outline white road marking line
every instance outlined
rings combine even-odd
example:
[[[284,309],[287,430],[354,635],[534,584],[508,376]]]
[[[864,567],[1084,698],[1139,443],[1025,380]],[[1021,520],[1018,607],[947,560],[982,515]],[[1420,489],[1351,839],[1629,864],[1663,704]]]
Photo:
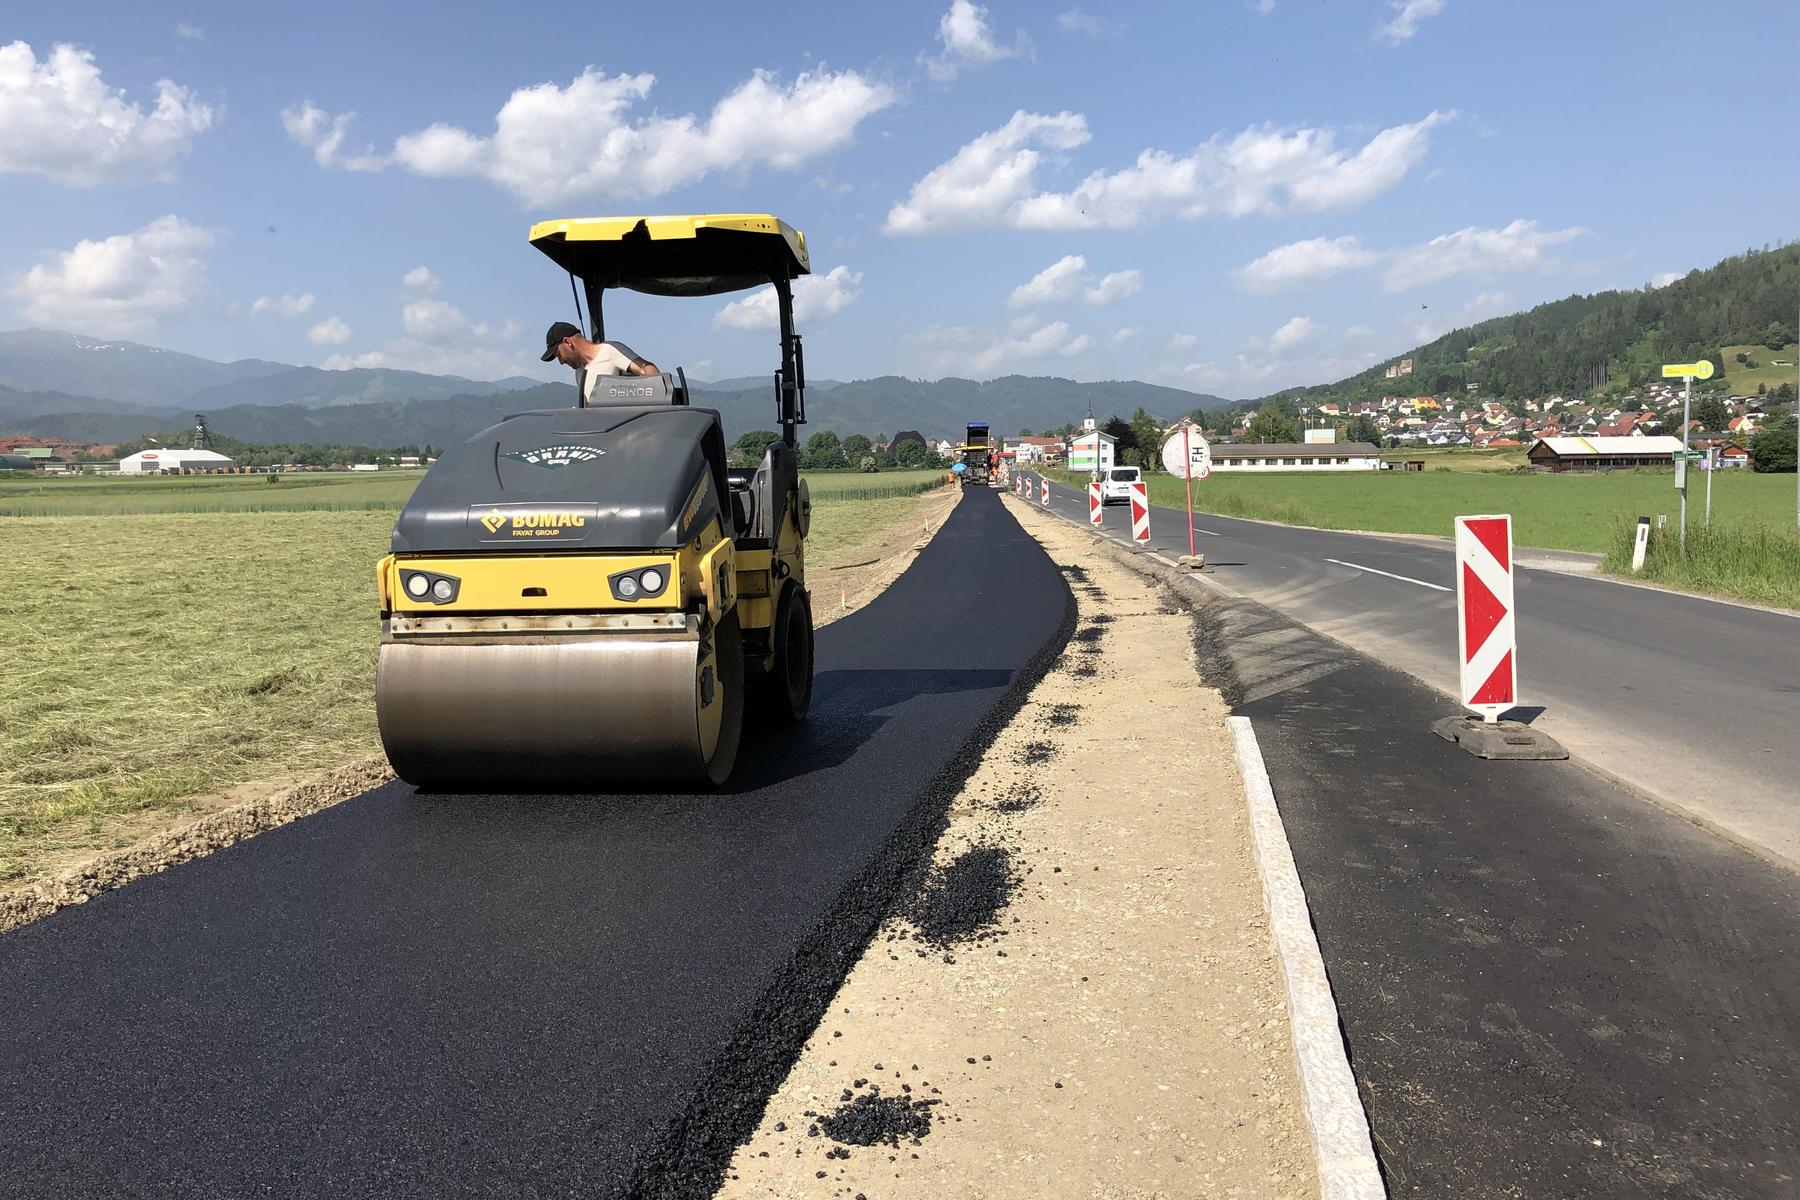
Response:
[[[1452,588],[1397,574],[1332,558],[1325,558],[1324,561],[1359,571],[1376,574],[1389,578],[1442,592],[1451,592]]]
[[[1212,536],[1220,536],[1217,532],[1196,527],[1192,527],[1195,532]]]
[[[1313,1143],[1323,1200],[1383,1200],[1387,1195],[1372,1146],[1369,1128],[1343,1042],[1337,1008],[1313,928],[1305,894],[1251,721],[1245,716],[1228,717],[1248,804],[1255,852],[1275,946],[1285,984],[1304,1109]]]

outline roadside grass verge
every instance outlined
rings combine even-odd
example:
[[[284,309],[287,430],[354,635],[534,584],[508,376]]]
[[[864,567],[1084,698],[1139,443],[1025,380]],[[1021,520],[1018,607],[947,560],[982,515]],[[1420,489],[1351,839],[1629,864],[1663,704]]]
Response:
[[[41,517],[0,518],[0,554],[12,568],[0,596],[0,641],[10,652],[0,676],[0,890],[36,876],[49,856],[116,848],[143,834],[146,821],[170,828],[188,821],[194,797],[243,783],[321,771],[379,749],[372,698],[379,626],[372,568],[386,550],[399,499],[376,510],[97,513],[99,520]],[[942,473],[896,474],[844,476],[849,481],[885,480],[897,493],[873,499],[843,498],[855,489],[808,481],[816,503],[809,553],[810,572],[855,562],[913,514]],[[138,493],[153,508],[166,496]]]
[[[1792,527],[1785,529],[1761,525],[1738,527],[1715,525],[1709,529],[1690,522],[1684,554],[1674,527],[1652,532],[1642,573],[1630,572],[1635,536],[1635,522],[1619,521],[1613,526],[1602,569],[1624,578],[1647,581],[1685,590],[1710,593],[1755,603],[1800,610],[1800,537]]]
[[[1220,472],[1193,486],[1196,511],[1331,529],[1451,536],[1456,515],[1511,513],[1516,545],[1527,547],[1606,553],[1618,522],[1680,510],[1671,470],[1639,470],[1604,473],[1522,474],[1451,471],[1372,471],[1341,475],[1278,473],[1256,476]],[[1791,527],[1794,521],[1794,477],[1723,469],[1714,479],[1714,528]],[[1185,503],[1183,480],[1159,473],[1148,478],[1151,503],[1180,509]],[[1704,501],[1705,473],[1690,476],[1690,530]],[[1086,489],[1087,475],[1055,474],[1077,488]]]
[[[106,516],[130,514],[237,513],[280,511],[397,511],[424,474],[420,471],[386,471],[377,473],[305,473],[278,475],[120,477],[116,476],[44,477],[0,481],[0,517]]]

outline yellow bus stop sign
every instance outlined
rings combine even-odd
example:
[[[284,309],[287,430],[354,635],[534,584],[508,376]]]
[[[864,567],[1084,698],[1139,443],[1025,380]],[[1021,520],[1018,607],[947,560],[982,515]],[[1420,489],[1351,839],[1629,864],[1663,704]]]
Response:
[[[1662,378],[1679,378],[1690,377],[1701,380],[1711,379],[1715,371],[1711,360],[1702,360],[1694,363],[1684,364],[1665,364],[1662,368]]]

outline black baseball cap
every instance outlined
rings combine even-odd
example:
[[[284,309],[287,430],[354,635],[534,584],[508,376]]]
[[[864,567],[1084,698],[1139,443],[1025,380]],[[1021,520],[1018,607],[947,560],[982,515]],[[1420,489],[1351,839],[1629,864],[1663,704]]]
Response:
[[[555,348],[561,341],[570,336],[578,336],[582,333],[578,326],[565,321],[558,321],[550,325],[546,333],[546,347],[541,360],[548,363],[556,358]]]

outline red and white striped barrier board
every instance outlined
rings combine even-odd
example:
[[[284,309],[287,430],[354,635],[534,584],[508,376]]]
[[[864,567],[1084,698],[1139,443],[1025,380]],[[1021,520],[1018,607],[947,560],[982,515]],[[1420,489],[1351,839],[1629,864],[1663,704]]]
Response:
[[[1456,517],[1455,542],[1461,703],[1491,723],[1518,703],[1516,639],[1510,515]]]
[[[1040,478],[1040,501],[1043,506],[1048,506],[1051,498],[1051,485],[1047,479]]]
[[[1100,483],[1094,482],[1089,485],[1088,493],[1090,512],[1090,520],[1093,525],[1100,526],[1103,522],[1103,506]]]
[[[1147,485],[1141,481],[1131,485],[1130,505],[1132,518],[1132,538],[1138,543],[1147,544],[1150,538],[1149,525],[1149,507],[1147,501]]]

